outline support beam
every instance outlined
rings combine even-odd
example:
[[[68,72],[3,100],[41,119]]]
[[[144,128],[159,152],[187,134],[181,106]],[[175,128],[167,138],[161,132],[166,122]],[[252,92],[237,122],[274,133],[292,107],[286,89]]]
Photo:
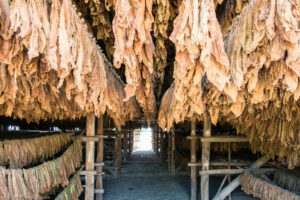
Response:
[[[197,179],[196,166],[191,166],[191,200],[196,200],[197,198]],[[197,140],[195,139],[191,139],[191,162],[194,163],[195,163],[197,158],[196,155],[196,144]],[[195,136],[196,134],[196,118],[197,117],[193,116],[191,122],[191,136]]]
[[[96,182],[96,190],[103,190],[102,173],[102,166],[97,166],[96,169],[97,173]],[[97,163],[102,163],[103,161],[103,137],[99,137],[97,152],[97,157],[96,159]],[[103,115],[100,115],[98,119],[97,120],[97,135],[103,136]],[[102,200],[102,193],[96,193],[96,200]]]
[[[94,170],[95,149],[95,142],[93,141],[87,141],[86,144],[86,162],[85,167],[87,171],[92,170],[90,171]],[[85,183],[86,187],[85,192],[85,200],[89,200],[94,199],[94,175],[92,174],[87,174],[85,177]],[[94,113],[91,113],[87,115],[86,122],[86,135],[89,136],[94,136],[95,134],[95,117]]]
[[[119,130],[116,130],[115,145],[114,143],[115,148],[114,153],[114,177],[117,178],[119,174],[119,172],[121,165],[122,158],[121,147],[121,136]]]
[[[222,200],[226,198],[226,197],[240,185],[240,183],[242,175],[240,175],[237,177],[221,191],[214,196],[213,200]],[[259,168],[265,164],[270,158],[270,156],[266,155],[264,155],[253,164],[250,167],[250,169],[255,169]]]
[[[164,162],[165,146],[164,145],[164,133],[158,126],[158,131],[160,135],[160,139],[161,149],[160,156],[161,162]]]
[[[175,127],[174,123],[172,129],[171,144],[171,174],[174,175],[176,170],[175,157]]]
[[[130,132],[130,139],[129,140],[130,142],[129,149],[130,147],[129,151],[130,153],[128,154],[131,154],[133,150],[134,138],[134,133],[133,135],[134,131],[135,130],[130,130],[129,134]]]
[[[202,142],[202,170],[209,170],[210,151],[210,142]],[[201,175],[201,199],[204,200],[209,200],[209,175]],[[207,137],[207,138],[211,136],[211,121],[209,113],[206,112],[206,114],[204,114],[204,124],[203,137]]]
[[[128,159],[128,153],[129,155],[128,150],[128,145],[129,147],[128,142],[128,138],[129,132],[126,130],[124,134],[123,143],[124,141],[124,161],[125,163]]]
[[[172,142],[171,134],[170,133],[166,134],[168,135],[168,169],[170,173],[171,171],[171,162],[172,158],[171,156],[171,152],[172,146],[171,148]]]

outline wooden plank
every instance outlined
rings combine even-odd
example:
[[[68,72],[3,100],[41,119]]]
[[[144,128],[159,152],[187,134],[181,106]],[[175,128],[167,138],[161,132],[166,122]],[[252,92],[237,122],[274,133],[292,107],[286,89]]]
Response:
[[[203,142],[202,140],[202,166],[202,170],[209,170],[210,151],[210,143],[208,142]],[[201,175],[201,185],[200,183],[201,189],[201,199],[204,200],[209,200],[209,175]],[[208,138],[211,136],[211,121],[209,113],[206,112],[206,114],[204,114],[204,120],[203,137]]]
[[[249,142],[249,140],[248,138],[244,136],[228,135],[218,135],[209,137],[205,137],[198,135],[194,136],[187,136],[186,138],[190,140],[193,139],[198,139],[202,142],[213,142],[217,143],[234,142]]]
[[[86,144],[86,161],[85,165],[86,171],[93,170],[94,170],[95,149],[95,142],[93,141],[88,141]],[[89,200],[94,199],[94,174],[87,174],[85,177],[85,183],[87,186],[85,190],[85,200]],[[94,113],[91,113],[87,115],[86,122],[86,135],[89,136],[94,136],[95,134],[95,117]]]
[[[95,170],[84,170],[80,172],[80,175],[97,175],[97,171]]]
[[[231,162],[230,164],[231,166],[240,167],[249,166],[254,162]],[[213,166],[227,166],[228,164],[228,162],[210,162],[210,164],[208,165]],[[202,166],[202,163],[201,162],[198,162],[194,163],[188,163],[188,166]]]
[[[240,174],[246,171],[251,171],[253,170],[263,172],[272,172],[276,169],[272,168],[265,168],[261,169],[220,169],[208,170],[200,171],[199,174],[202,175],[216,175],[229,174],[227,175],[232,174]]]
[[[191,200],[196,200],[197,198],[197,179],[196,166],[192,166],[191,169]],[[192,139],[191,142],[191,162],[196,162],[196,149],[197,141],[196,139]],[[196,118],[197,117],[193,116],[191,122],[191,136],[195,136],[196,134]]]
[[[222,143],[231,142],[249,142],[249,139],[247,137],[243,136],[213,136],[211,137],[202,137],[200,138],[201,142],[213,142],[217,143],[218,142]]]
[[[104,194],[104,189],[95,189],[96,196],[98,196],[100,193],[102,197],[103,192]]]
[[[228,195],[240,185],[240,183],[242,175],[240,175],[237,177],[221,191],[214,196],[213,200],[221,200],[225,199]],[[270,156],[266,155],[264,155],[253,164],[249,167],[252,169],[256,169],[259,168],[265,164],[270,158]]]
[[[97,136],[103,136],[98,138],[98,142],[97,155],[96,161],[98,162],[96,166],[97,175],[96,178],[96,189],[95,191],[96,195],[96,200],[102,200],[103,198],[102,196],[103,192],[100,193],[96,192],[96,191],[101,190],[103,190],[103,186],[102,173],[103,169],[102,169],[104,165],[103,160],[103,151],[104,145],[103,138],[104,134],[103,127],[103,115],[100,115],[98,119],[97,120]]]
[[[101,135],[97,136],[81,136],[79,137],[81,141],[86,142],[92,141],[93,142],[99,142],[100,138],[101,138],[105,137],[103,135],[99,136]]]

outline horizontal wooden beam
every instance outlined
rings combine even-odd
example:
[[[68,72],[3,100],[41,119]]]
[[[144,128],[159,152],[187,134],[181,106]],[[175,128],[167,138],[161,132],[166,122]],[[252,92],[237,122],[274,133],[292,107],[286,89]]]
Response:
[[[223,135],[207,137],[203,137],[199,135],[194,135],[196,136],[187,136],[187,139],[200,139],[201,142],[218,142],[222,143],[231,142],[249,142],[249,140],[248,138],[244,136],[228,135]]]
[[[249,142],[249,139],[247,137],[243,136],[212,136],[210,137],[202,137],[200,138],[201,142],[222,142],[220,143],[227,142]]]
[[[95,192],[97,194],[103,194],[104,193],[104,189],[95,189],[94,193]]]
[[[95,170],[84,170],[80,172],[80,175],[97,175],[97,171]]]
[[[227,165],[240,167],[244,166],[248,166],[252,164],[254,162],[229,162],[231,163],[225,162],[212,162],[208,165],[213,166],[227,166]],[[190,167],[195,166],[202,166],[202,163],[201,162],[191,163],[192,162],[188,163],[189,168]]]
[[[272,172],[276,170],[273,168],[264,168],[262,169],[223,169],[207,170],[203,170],[198,173],[201,175],[213,175],[230,174],[240,174],[246,171],[251,171],[251,170],[255,171],[266,172]]]

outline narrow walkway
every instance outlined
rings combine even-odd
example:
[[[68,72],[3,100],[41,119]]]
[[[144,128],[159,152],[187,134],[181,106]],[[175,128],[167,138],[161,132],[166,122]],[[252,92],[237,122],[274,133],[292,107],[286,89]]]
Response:
[[[161,163],[159,158],[153,151],[147,151],[143,152],[139,151],[140,152],[133,152],[128,162],[122,165],[120,176],[118,178],[114,178],[111,176],[104,176],[103,182],[105,191],[104,196],[104,200],[190,200],[190,178],[188,174],[184,175],[171,176],[167,168],[167,163]],[[223,178],[210,178],[211,198],[217,190]],[[256,198],[245,195],[240,189],[232,195],[232,200],[251,200]]]
[[[120,175],[119,177],[115,179],[111,177],[104,177],[104,184],[105,188],[104,199],[107,200],[182,200],[189,199],[189,185],[190,180],[188,176],[171,176],[168,171],[166,163],[161,163],[159,157],[155,153],[151,151],[145,152],[133,152],[130,158],[127,163],[123,164]]]

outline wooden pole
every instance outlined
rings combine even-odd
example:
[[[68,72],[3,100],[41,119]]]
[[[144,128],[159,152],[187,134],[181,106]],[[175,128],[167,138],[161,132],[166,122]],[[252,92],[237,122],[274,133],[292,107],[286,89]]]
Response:
[[[102,163],[103,161],[103,137],[99,137],[97,153],[97,157],[96,159],[97,163]],[[102,166],[97,166],[96,169],[97,173],[96,184],[96,189],[103,189],[102,174]],[[103,135],[103,115],[100,115],[97,121],[97,135]],[[102,200],[102,193],[97,193],[96,196],[96,200]]]
[[[191,169],[191,200],[196,200],[197,198],[197,179],[196,166],[192,166]],[[197,142],[196,138],[192,138],[194,139],[191,139],[191,161],[192,163],[196,163],[197,159],[196,154],[196,142]],[[193,116],[191,122],[191,136],[196,136],[196,118],[197,117]]]
[[[131,154],[133,150],[134,138],[134,133],[133,135],[134,131],[135,130],[131,130],[130,133],[130,154]]]
[[[202,142],[202,170],[209,170],[210,148],[210,143],[208,142]],[[209,175],[201,175],[201,200],[209,200]],[[205,113],[204,116],[204,125],[203,136],[206,137],[210,137],[211,135],[211,121],[209,113]]]
[[[161,162],[164,162],[164,154],[165,150],[164,143],[164,133],[158,126],[158,131],[160,135],[160,139],[161,149],[160,156]]]
[[[171,136],[169,132],[168,135],[168,169],[170,173],[171,171],[171,159],[172,161],[171,154],[171,144],[172,146]]]
[[[240,175],[237,177],[221,191],[214,196],[213,200],[221,200],[225,199],[228,195],[240,185],[240,183],[242,175]],[[264,155],[253,164],[249,167],[252,169],[256,169],[259,168],[265,164],[270,158],[270,156],[266,155]]]
[[[127,131],[125,132],[124,133],[124,162],[126,162],[128,158],[128,136],[129,132]]]
[[[228,169],[232,168],[231,167],[231,143],[228,143]],[[230,184],[231,180],[231,176],[229,173],[228,178],[228,184]],[[231,194],[230,193],[228,197],[230,197],[227,199],[231,200]]]
[[[95,142],[93,141],[87,141],[86,144],[86,163],[85,167],[87,171],[92,170],[94,170],[95,149]],[[87,174],[85,177],[86,190],[85,191],[85,200],[90,200],[94,199],[94,175],[92,174]],[[95,117],[94,113],[91,113],[87,115],[86,122],[86,135],[89,136],[94,136],[95,134]]]
[[[120,133],[117,129],[116,131],[115,141],[114,160],[114,177],[117,178],[119,174],[121,159],[122,161],[121,146],[121,138]]]
[[[171,172],[174,176],[176,170],[175,167],[176,169],[175,160],[175,126],[173,123],[172,132],[172,136],[171,141],[172,139],[171,143],[172,141],[171,150]]]

